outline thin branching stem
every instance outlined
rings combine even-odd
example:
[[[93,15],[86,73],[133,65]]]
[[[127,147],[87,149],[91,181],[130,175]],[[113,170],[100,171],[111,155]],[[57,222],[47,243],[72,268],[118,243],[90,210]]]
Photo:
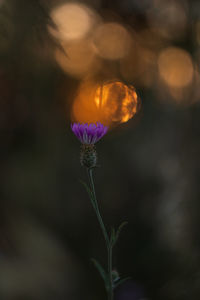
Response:
[[[94,209],[104,237],[107,249],[108,255],[108,275],[109,283],[108,296],[108,300],[113,300],[113,295],[112,276],[112,248],[113,250],[112,244],[110,241],[109,236],[106,229],[101,216],[99,209],[97,200],[96,195],[93,177],[93,169],[89,169],[87,170],[89,179],[92,196],[93,199],[91,199]]]

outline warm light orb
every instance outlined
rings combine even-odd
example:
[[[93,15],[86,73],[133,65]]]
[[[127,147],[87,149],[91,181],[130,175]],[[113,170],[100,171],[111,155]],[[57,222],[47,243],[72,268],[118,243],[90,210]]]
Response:
[[[102,111],[102,112],[107,118],[111,118],[113,122],[117,122],[122,123],[126,122],[133,117],[137,110],[137,95],[133,87],[129,87],[121,82],[118,81],[114,82],[108,83],[98,87],[96,91],[94,100],[98,109]]]
[[[56,49],[55,56],[57,62],[64,72],[65,72],[73,77],[77,78],[81,78],[86,75],[95,73],[99,66],[99,61],[96,56],[94,52],[93,48],[89,40],[84,39],[84,40],[75,41],[75,42],[68,44],[64,44],[63,46],[63,50],[59,49],[60,48]]]
[[[133,117],[136,113],[138,109],[138,98],[134,88],[132,86],[128,86],[123,83],[119,81],[113,81],[100,85],[90,82],[86,82],[81,85],[72,107],[72,120],[77,122],[84,123],[89,123],[100,122],[105,125],[112,126],[116,124],[126,122]]]
[[[114,23],[105,23],[98,26],[94,33],[94,38],[93,40],[94,46],[98,55],[102,57],[107,59],[114,60],[119,59],[123,57],[128,53],[130,46],[131,39],[130,35],[126,29],[120,24],[116,23],[112,22]]]
[[[53,9],[51,13],[52,20],[53,20],[58,30],[50,28],[50,32],[59,39],[63,41],[69,41],[84,38],[91,28],[95,20],[95,14],[90,8],[85,5],[78,3],[65,3]]]
[[[180,48],[173,47],[169,47],[161,52],[158,59],[158,66],[160,75],[166,84],[172,87],[177,87],[179,88],[188,86],[192,81],[194,72],[192,59],[188,52]]]

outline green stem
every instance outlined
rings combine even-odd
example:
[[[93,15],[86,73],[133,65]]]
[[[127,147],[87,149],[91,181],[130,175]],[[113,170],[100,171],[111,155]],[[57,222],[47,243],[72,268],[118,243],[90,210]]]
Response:
[[[108,300],[113,300],[113,294],[112,279],[112,248],[113,250],[112,245],[110,245],[108,249],[108,267],[109,283],[109,287],[110,287],[108,295]]]
[[[92,169],[89,169],[88,172],[91,188],[93,196],[93,197],[95,208],[96,215],[98,220],[104,237],[106,243],[107,249],[109,245],[109,238],[104,224],[100,213],[97,201],[95,190],[93,178]]]
[[[113,296],[112,277],[112,246],[110,242],[108,234],[104,224],[100,213],[96,196],[95,188],[93,178],[93,171],[92,169],[88,169],[88,175],[92,193],[93,199],[91,199],[93,204],[94,209],[104,237],[108,253],[108,267],[109,285],[108,296],[108,300],[113,300]]]

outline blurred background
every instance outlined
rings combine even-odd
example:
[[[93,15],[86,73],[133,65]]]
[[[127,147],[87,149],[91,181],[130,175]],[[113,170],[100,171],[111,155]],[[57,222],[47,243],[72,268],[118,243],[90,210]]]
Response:
[[[90,257],[95,257],[104,265],[106,260],[104,241],[86,192],[78,179],[86,180],[85,170],[80,166],[79,159],[80,144],[70,129],[70,121],[87,122],[100,121],[109,126],[109,132],[97,145],[99,167],[95,172],[96,189],[103,217],[107,226],[117,226],[124,220],[129,224],[124,228],[114,253],[114,265],[121,276],[130,276],[131,280],[116,289],[115,300],[177,300],[200,299],[200,201],[200,159],[200,2],[196,0],[94,0],[78,1],[42,0],[0,0],[0,127],[1,131],[0,248],[0,299],[5,300],[84,300],[95,300],[106,299],[102,280],[90,261]]]

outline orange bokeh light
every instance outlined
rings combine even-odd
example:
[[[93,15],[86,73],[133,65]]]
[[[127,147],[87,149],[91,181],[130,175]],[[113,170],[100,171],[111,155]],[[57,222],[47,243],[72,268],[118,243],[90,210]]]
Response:
[[[138,98],[134,88],[132,86],[128,86],[119,81],[114,81],[99,85],[93,82],[86,82],[81,85],[78,92],[77,96],[74,101],[72,108],[72,120],[77,122],[84,123],[94,123],[98,121],[105,125],[112,126],[116,124],[126,122],[134,116],[137,111],[138,107]]]
[[[56,49],[55,56],[57,62],[64,72],[65,72],[74,77],[79,78],[89,74],[94,74],[99,67],[100,63],[94,52],[93,48],[90,42],[90,40],[82,39],[84,40],[79,40],[69,44],[62,44],[63,50],[59,49],[60,48]]]
[[[131,36],[124,26],[120,24],[113,22],[109,23],[100,24],[94,32],[93,42],[95,50],[100,57],[111,60],[115,60],[120,59],[126,56],[129,50],[131,41]]]
[[[176,87],[180,88],[185,87],[191,84],[193,77],[194,70],[193,67],[193,63],[190,54],[184,50],[180,48],[174,47],[170,47],[165,49],[160,53],[158,60],[158,64],[159,72],[161,77],[168,86],[172,87]]]
[[[58,39],[62,41],[70,41],[84,38],[89,32],[91,30],[98,18],[93,10],[87,6],[81,3],[73,3],[65,3],[58,6],[52,9],[51,13],[51,17],[56,26],[56,29],[48,28],[52,35],[54,35]]]

